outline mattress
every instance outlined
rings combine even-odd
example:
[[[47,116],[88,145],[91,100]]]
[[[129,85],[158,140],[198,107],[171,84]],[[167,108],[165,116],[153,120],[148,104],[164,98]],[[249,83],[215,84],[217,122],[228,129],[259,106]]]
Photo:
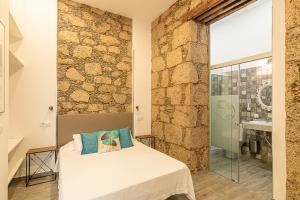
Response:
[[[73,151],[73,144],[69,143],[60,150],[59,158],[59,199],[62,200],[163,200],[175,194],[185,194],[191,200],[195,200],[194,190],[191,175],[187,166],[181,162],[174,159],[166,155],[148,147],[139,142],[135,141],[134,147],[118,151],[101,154],[97,154],[81,155]]]

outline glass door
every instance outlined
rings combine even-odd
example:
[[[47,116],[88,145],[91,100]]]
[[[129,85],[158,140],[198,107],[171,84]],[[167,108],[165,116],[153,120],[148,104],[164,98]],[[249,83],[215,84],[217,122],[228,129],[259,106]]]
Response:
[[[211,104],[210,114],[211,118],[210,122],[211,138],[210,161],[210,166],[211,170],[235,181],[239,181],[239,143],[239,66],[235,65],[212,70],[211,71],[211,96],[210,100]]]

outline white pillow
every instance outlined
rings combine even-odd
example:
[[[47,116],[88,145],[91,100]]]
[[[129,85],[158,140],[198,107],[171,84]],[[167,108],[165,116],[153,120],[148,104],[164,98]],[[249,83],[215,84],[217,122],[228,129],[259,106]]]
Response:
[[[80,153],[81,153],[83,147],[82,143],[81,136],[80,134],[74,134],[73,136],[74,144],[73,142],[74,147],[74,151]]]

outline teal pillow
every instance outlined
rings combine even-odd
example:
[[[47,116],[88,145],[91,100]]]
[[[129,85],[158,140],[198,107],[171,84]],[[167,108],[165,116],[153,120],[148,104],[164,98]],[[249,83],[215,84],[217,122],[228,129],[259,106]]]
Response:
[[[88,133],[80,133],[83,147],[82,150],[81,155],[96,153],[98,152],[98,137],[101,133],[101,131],[94,131],[96,132]]]
[[[122,128],[124,129],[119,129],[119,137],[122,150],[124,148],[128,148],[134,146],[132,140],[129,128]]]

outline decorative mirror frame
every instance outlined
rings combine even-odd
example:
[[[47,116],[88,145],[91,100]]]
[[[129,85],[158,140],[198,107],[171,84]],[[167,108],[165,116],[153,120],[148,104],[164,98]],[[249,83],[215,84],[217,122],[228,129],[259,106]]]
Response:
[[[0,113],[4,113],[5,111],[5,28],[4,24],[0,21]]]
[[[271,86],[272,88],[272,83],[270,80],[268,81],[263,82],[263,84],[257,91],[257,97],[256,95],[257,102],[261,107],[264,110],[268,111],[272,111],[272,105],[268,106],[269,105],[264,104],[261,98],[262,94],[262,91],[266,88]]]

